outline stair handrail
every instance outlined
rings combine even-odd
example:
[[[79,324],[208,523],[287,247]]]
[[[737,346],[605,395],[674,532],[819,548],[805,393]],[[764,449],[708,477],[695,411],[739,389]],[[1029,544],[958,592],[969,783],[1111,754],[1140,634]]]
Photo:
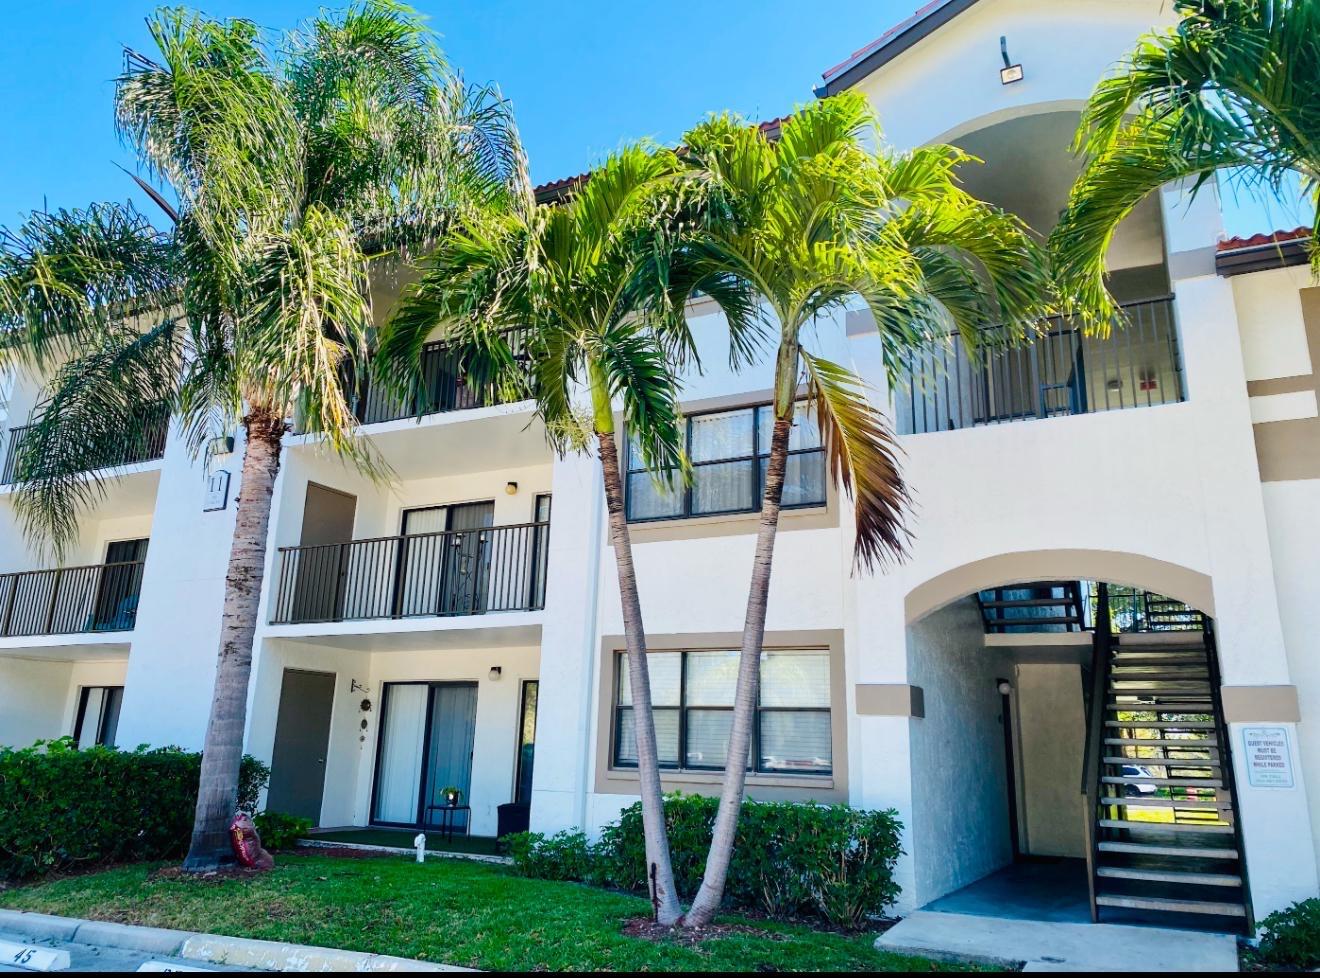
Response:
[[[1110,621],[1107,584],[1098,583],[1095,610],[1095,626],[1093,634],[1091,693],[1088,709],[1081,789],[1090,909],[1093,921],[1098,921],[1098,909],[1096,889],[1096,870],[1098,862],[1098,836],[1096,830],[1096,822],[1100,784],[1108,665],[1112,646],[1112,629]]]

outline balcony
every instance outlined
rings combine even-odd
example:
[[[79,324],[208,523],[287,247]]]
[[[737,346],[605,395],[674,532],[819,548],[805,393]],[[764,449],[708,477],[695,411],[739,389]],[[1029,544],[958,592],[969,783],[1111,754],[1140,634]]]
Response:
[[[0,574],[0,637],[41,636],[127,631],[134,629],[145,561],[139,560],[106,564]]]
[[[352,399],[355,415],[361,424],[372,424],[495,405],[506,402],[492,384],[474,384],[462,368],[455,351],[444,341],[435,341],[424,345],[421,358],[422,392],[410,401],[402,401],[364,379],[355,384],[350,378],[346,383],[354,392]],[[515,330],[508,333],[508,343],[519,361],[525,361],[525,345],[529,334],[527,330]]]
[[[895,391],[897,423],[901,435],[952,430],[1024,420],[1100,412],[1181,402],[1185,398],[1172,297],[1123,304],[1128,323],[1116,326],[1106,338],[1085,335],[1075,321],[1057,317],[1048,321],[1044,332],[1027,342],[1009,343],[999,327],[987,327],[983,344],[971,353],[958,336],[932,344],[908,357],[908,384]]]
[[[538,610],[544,606],[549,522],[377,538],[335,544],[281,548],[271,624],[295,624],[432,617],[449,617]]]
[[[122,440],[89,470],[126,466],[157,460],[163,457],[168,432],[169,414],[166,409],[154,409],[145,415],[140,423],[125,434]],[[21,448],[33,426],[29,425],[10,428],[7,448],[3,467],[0,471],[0,485],[12,485],[18,481],[18,461]]]

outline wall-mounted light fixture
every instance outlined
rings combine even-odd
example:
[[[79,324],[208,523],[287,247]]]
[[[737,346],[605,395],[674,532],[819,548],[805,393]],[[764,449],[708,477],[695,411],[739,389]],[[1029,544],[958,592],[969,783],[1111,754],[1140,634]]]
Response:
[[[997,690],[1001,696],[1006,696],[1012,694],[1013,687],[1009,681],[1000,679],[997,684]]]
[[[1000,40],[1001,54],[1004,66],[1000,71],[1001,83],[1006,85],[1021,81],[1024,77],[1024,72],[1021,64],[1014,64],[1011,60],[1007,50],[1006,36],[1001,36]]]
[[[516,495],[519,488],[518,482],[513,481],[506,482],[505,491],[507,495]]]
[[[491,682],[498,681],[502,678],[502,666],[492,666],[489,672],[489,678]]]

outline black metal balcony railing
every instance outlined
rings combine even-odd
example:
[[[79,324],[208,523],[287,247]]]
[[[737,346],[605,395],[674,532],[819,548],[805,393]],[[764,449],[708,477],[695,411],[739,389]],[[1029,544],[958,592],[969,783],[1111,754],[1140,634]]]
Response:
[[[424,345],[421,357],[423,384],[422,392],[411,401],[401,401],[364,378],[355,384],[350,380],[347,385],[355,392],[353,398],[355,414],[361,424],[369,424],[494,405],[504,400],[492,384],[474,384],[464,371],[456,353],[445,341],[435,341]],[[511,330],[507,340],[516,358],[524,360],[528,330]]]
[[[544,606],[549,523],[528,524],[380,538],[325,545],[281,548],[272,622],[278,624],[434,616],[478,615],[487,613],[536,610]]]
[[[123,438],[94,465],[88,466],[89,470],[131,465],[163,458],[168,432],[169,414],[167,409],[157,409],[150,412],[136,425],[124,434]],[[3,469],[0,472],[0,484],[6,485],[15,483],[18,479],[18,461],[20,451],[32,425],[10,428]]]
[[[1085,335],[1074,321],[1057,317],[1048,321],[1046,331],[1025,343],[1005,343],[998,326],[987,328],[986,341],[971,354],[959,337],[929,345],[908,357],[908,384],[895,392],[898,427],[901,434],[925,433],[1030,419],[1107,411],[1180,402],[1184,399],[1181,364],[1171,297],[1122,305],[1128,322],[1114,327],[1106,338]]]
[[[126,562],[14,573],[0,575],[0,636],[36,636],[131,630],[135,625],[144,561]]]

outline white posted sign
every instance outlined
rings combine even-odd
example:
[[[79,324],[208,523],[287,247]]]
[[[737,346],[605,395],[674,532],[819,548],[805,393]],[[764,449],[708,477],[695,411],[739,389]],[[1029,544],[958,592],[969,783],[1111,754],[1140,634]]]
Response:
[[[1286,728],[1278,726],[1250,726],[1242,729],[1249,783],[1252,787],[1267,788],[1294,788],[1294,779],[1288,733]]]

